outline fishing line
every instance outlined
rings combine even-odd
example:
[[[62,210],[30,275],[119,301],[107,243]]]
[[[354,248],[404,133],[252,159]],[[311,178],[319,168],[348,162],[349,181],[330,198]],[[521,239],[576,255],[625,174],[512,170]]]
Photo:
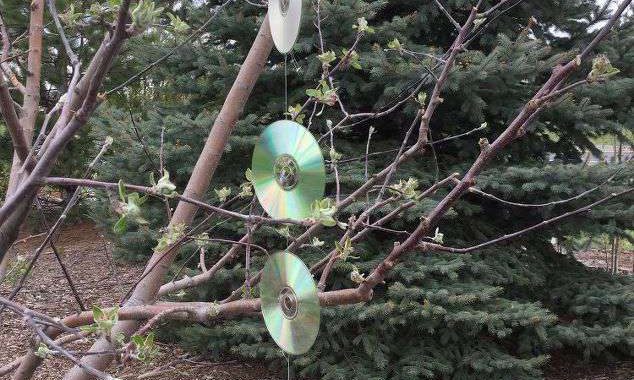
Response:
[[[287,114],[289,117],[288,112],[288,75],[287,66],[288,58],[288,54],[284,53],[284,81],[285,101],[285,106],[283,114],[286,116]]]

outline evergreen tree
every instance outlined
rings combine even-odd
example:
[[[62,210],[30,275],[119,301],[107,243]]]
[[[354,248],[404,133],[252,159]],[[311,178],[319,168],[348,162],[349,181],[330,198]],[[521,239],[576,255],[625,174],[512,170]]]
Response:
[[[625,235],[631,230],[634,211],[630,197],[509,243],[461,255],[440,252],[399,263],[368,304],[324,309],[320,336],[312,352],[291,361],[301,375],[329,379],[499,378],[504,379],[537,379],[551,351],[566,346],[580,351],[585,356],[634,355],[634,297],[631,279],[611,276],[584,268],[569,255],[560,255],[550,243],[552,237],[572,247],[582,233],[595,235],[616,230]],[[478,181],[478,188],[514,203],[554,203],[543,207],[520,207],[473,194],[458,202],[438,229],[448,246],[468,246],[519,230],[624,188],[631,181],[632,165],[584,167],[581,159],[586,149],[597,152],[592,139],[611,134],[631,145],[633,77],[630,49],[634,37],[631,17],[600,49],[621,72],[606,82],[579,87],[568,97],[546,110],[532,125],[523,143],[512,145]],[[465,52],[461,53],[430,129],[433,141],[468,133],[465,137],[434,146],[433,151],[401,168],[393,182],[415,178],[422,188],[454,172],[463,172],[480,151],[478,140],[495,138],[547,77],[552,65],[572,56],[592,37],[587,26],[601,21],[600,7],[589,1],[568,0],[557,2],[518,3],[492,22],[480,25]],[[114,152],[99,170],[98,179],[149,184],[149,174],[160,175],[160,154],[178,190],[184,187],[202,144],[262,20],[261,9],[241,3],[224,11],[201,38],[176,51],[174,55],[113,97],[102,108],[92,127],[93,139],[114,136]],[[367,19],[375,33],[367,33],[357,44],[356,55],[334,79],[339,95],[351,112],[375,112],[386,108],[420,83],[424,94],[434,85],[433,68],[457,34],[451,22],[432,1],[344,1],[320,3],[324,46],[339,59],[354,44],[359,17]],[[241,192],[254,143],[268,123],[284,117],[285,58],[274,52],[228,145],[212,187],[232,189],[230,198]],[[370,152],[381,152],[398,146],[420,106],[413,98],[389,115],[335,133],[339,178],[345,195],[365,182],[365,159],[347,160],[364,155],[371,130]],[[173,325],[163,333],[186,346],[217,355],[228,352],[252,358],[282,359],[282,352],[272,343],[259,317],[212,326]],[[167,220],[165,203],[151,199],[142,212],[151,225],[132,226],[121,236],[111,230],[118,216],[111,211],[111,196],[105,194],[90,204],[93,218],[118,242],[116,255],[141,261],[156,243]],[[324,58],[319,59],[320,38],[313,27],[314,9],[307,4],[302,33],[287,63],[289,105],[301,104],[319,80]],[[349,274],[356,268],[363,274],[372,269],[400,237],[388,231],[375,231],[354,247],[354,258],[338,263],[328,284],[329,290],[355,286]],[[158,31],[128,44],[124,55],[131,59],[116,68],[111,85],[148,65],[178,44],[183,37],[173,31]],[[244,259],[237,257],[205,285],[170,296],[181,299],[210,301],[223,299],[245,281]],[[182,1],[172,10],[192,28],[197,28],[220,2]],[[342,115],[337,106],[304,110],[303,121],[318,138],[328,133],[328,120],[336,120]],[[280,229],[263,227],[252,238],[270,252],[285,248],[290,238],[300,233],[298,228]],[[341,232],[334,228],[319,236],[324,245],[314,244],[295,252],[311,265],[333,247]],[[432,209],[447,189],[441,189],[436,197],[420,202],[389,228],[410,231],[424,212]],[[245,233],[244,223],[217,219],[211,232],[214,237],[237,239]],[[174,276],[199,274],[191,245],[174,268]],[[442,2],[457,21],[465,19],[472,4],[461,0]],[[370,176],[391,162],[396,152],[371,156],[367,163]],[[555,202],[587,191],[613,175],[612,180],[584,198],[561,204]],[[362,198],[338,218],[343,221],[368,206]],[[208,244],[208,258],[227,252],[227,244]],[[248,211],[251,198],[246,195],[233,201],[232,207]],[[212,190],[206,196],[212,204],[224,203],[223,195]],[[335,193],[335,173],[329,170],[327,194]],[[329,139],[321,140],[325,156],[331,159]],[[252,266],[261,268],[266,257],[256,257]],[[385,206],[378,215],[386,215],[394,206]],[[589,64],[577,80],[592,72]]]

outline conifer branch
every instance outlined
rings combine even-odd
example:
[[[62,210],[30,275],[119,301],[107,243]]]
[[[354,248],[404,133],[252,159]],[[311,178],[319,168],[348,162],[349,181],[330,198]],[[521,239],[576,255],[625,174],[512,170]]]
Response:
[[[371,232],[373,228],[383,226],[398,217],[404,212],[418,204],[421,200],[432,196],[441,188],[451,183],[451,180],[460,174],[455,173],[436,183],[424,191],[415,199],[404,203],[375,222],[364,228],[351,237],[351,242],[356,243],[365,237]],[[311,266],[311,273],[318,273],[332,260],[331,268],[335,264],[338,254],[337,250],[333,249],[318,262]],[[291,246],[296,246],[300,248],[299,241],[306,241],[317,232],[311,232],[311,229],[316,230],[318,226],[313,226],[301,237],[295,240],[286,250],[289,251]],[[237,300],[243,288],[238,288],[232,292],[230,296],[220,302],[223,304],[229,302]],[[255,286],[260,281],[261,271],[251,279],[251,286]],[[371,212],[364,213],[353,219],[357,221],[362,221],[369,216]],[[374,210],[377,209],[393,201],[389,199],[377,205],[372,206]],[[344,242],[347,236],[351,236],[347,231],[354,232],[347,229],[346,233],[340,240],[340,245]],[[324,284],[330,274],[326,274],[323,278],[325,277]]]
[[[106,97],[123,89],[150,71],[155,67],[159,65],[187,44],[191,42],[194,38],[201,34],[222,11],[230,4],[237,0],[227,0],[221,4],[213,11],[211,16],[197,29],[190,34],[187,38],[178,44],[158,59],[148,65],[140,71],[129,78],[120,84],[105,92]]]

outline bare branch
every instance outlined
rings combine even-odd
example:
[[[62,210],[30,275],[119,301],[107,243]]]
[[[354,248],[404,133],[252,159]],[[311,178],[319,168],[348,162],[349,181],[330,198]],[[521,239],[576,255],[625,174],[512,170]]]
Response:
[[[541,203],[528,204],[508,201],[491,194],[485,192],[475,187],[470,187],[468,191],[479,195],[485,198],[489,199],[512,206],[526,208],[541,208],[564,204],[580,199],[591,194],[607,184],[616,177],[616,175],[622,170],[620,169],[600,184],[595,187],[585,191],[579,194],[563,200]],[[454,178],[454,183],[459,184],[460,180]]]
[[[429,124],[436,109],[442,101],[440,95],[444,87],[455,61],[457,54],[463,50],[463,45],[468,33],[471,29],[476,16],[478,7],[481,1],[476,6],[472,8],[467,20],[461,28],[458,35],[449,50],[449,53],[442,71],[437,80],[430,97],[429,102],[421,119],[421,123],[419,129],[418,143],[423,150],[428,143]]]
[[[292,224],[304,226],[310,226],[315,223],[308,221],[298,221],[291,219],[275,219],[258,216],[251,216],[224,209],[220,207],[211,205],[183,195],[175,194],[173,198],[222,215],[249,222],[276,225]],[[116,190],[120,184],[116,183],[106,182],[85,179],[49,177],[41,181],[42,184],[54,185],[75,186],[110,189]],[[128,190],[136,191],[163,199],[168,196],[160,194],[155,188],[129,184],[122,184]]]
[[[0,13],[0,39],[2,42],[2,53],[0,56],[2,60],[0,63],[0,68],[9,79],[12,85],[19,90],[22,94],[26,94],[26,90],[23,84],[18,80],[10,66],[9,66],[7,61],[11,58],[9,55],[11,47],[11,43],[9,37],[9,35],[1,15]],[[0,81],[2,76],[0,72]]]
[[[29,145],[22,131],[21,125],[11,96],[2,75],[0,75],[0,111],[5,121],[13,143],[13,147],[20,160],[24,160],[27,158],[29,149],[28,150]]]
[[[554,69],[550,78],[525,106],[502,134],[491,144],[483,144],[481,153],[461,181],[426,217],[408,239],[394,248],[381,264],[367,277],[365,282],[361,284],[359,288],[361,292],[370,292],[372,288],[382,281],[387,273],[406,252],[418,244],[418,242],[432,230],[446,213],[474,183],[476,177],[492,159],[495,155],[522,135],[521,131],[527,123],[531,121],[537,114],[540,108],[534,106],[533,101],[558,90],[559,85],[574,71],[579,67],[582,58],[590,52],[586,47],[583,54],[563,66],[559,66]],[[632,0],[624,0],[615,13],[611,16],[610,20],[597,35],[605,38],[611,27],[615,24],[622,13]],[[601,40],[596,38],[588,46],[593,47]]]
[[[457,248],[449,247],[427,242],[421,243],[417,246],[425,252],[432,251],[441,251],[453,253],[467,253],[482,249],[499,243],[517,238],[528,233],[582,213],[588,212],[600,205],[615,199],[629,194],[634,193],[634,188],[631,188],[618,193],[614,193],[597,201],[577,209],[547,220],[545,220],[537,224],[513,233],[504,235],[500,237],[478,245],[466,248]]]
[[[451,15],[447,10],[440,2],[439,0],[434,0],[436,4],[447,18],[450,22],[456,29],[459,33],[461,30],[461,26]]]
[[[52,227],[48,227],[48,231],[45,237],[33,254],[31,259],[22,276],[8,297],[10,301],[15,297],[24,285],[33,267],[43,251],[49,243],[53,247],[55,254],[59,257],[53,245],[53,237],[58,230],[62,227],[66,220],[68,213],[75,205],[81,192],[81,188],[77,188],[74,192],[61,214]],[[106,142],[90,164],[84,173],[84,177],[88,177],[97,163],[106,152],[110,145],[110,143]],[[75,291],[76,298],[83,309],[83,305]],[[67,278],[72,288],[74,289],[72,281],[67,275]],[[0,314],[4,309],[4,307],[0,307]],[[66,275],[66,271],[62,264],[63,269]]]
[[[111,380],[114,378],[107,374],[81,362],[81,360],[58,344],[52,339],[35,323],[28,310],[23,313],[27,322],[36,333],[43,342],[52,349],[60,353],[69,359],[74,363],[79,366],[86,371],[96,377],[100,379],[107,380]]]
[[[71,108],[75,94],[75,89],[79,80],[81,72],[81,63],[76,55],[73,51],[66,36],[62,25],[61,24],[54,0],[46,0],[51,14],[65,49],[67,55],[73,68],[73,75],[72,77],[66,93],[66,98],[58,121],[61,125],[65,125],[70,118]]]

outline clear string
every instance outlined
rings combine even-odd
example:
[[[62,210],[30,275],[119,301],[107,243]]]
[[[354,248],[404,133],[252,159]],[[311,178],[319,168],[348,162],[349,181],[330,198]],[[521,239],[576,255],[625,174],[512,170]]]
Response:
[[[287,380],[289,380],[291,379],[290,368],[290,354],[287,355],[285,351],[282,350],[282,353],[285,358],[286,358],[287,362]]]
[[[285,106],[283,114],[288,116],[288,74],[287,70],[288,54],[284,53],[284,81],[285,101]]]

